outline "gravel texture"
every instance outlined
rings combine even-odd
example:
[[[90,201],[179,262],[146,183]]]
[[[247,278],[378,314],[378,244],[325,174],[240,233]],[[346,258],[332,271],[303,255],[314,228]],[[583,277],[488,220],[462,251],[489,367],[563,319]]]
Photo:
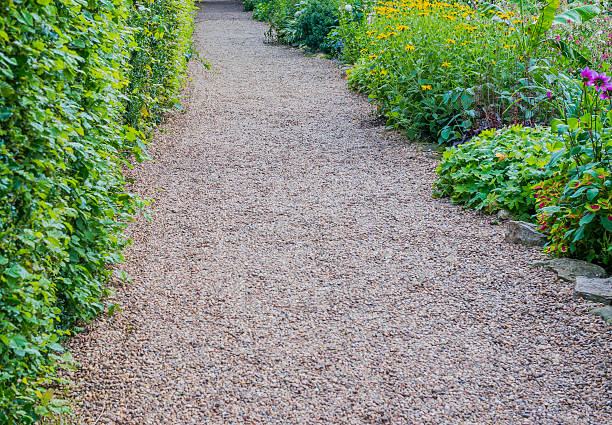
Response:
[[[551,272],[527,264],[543,258],[537,249],[505,244],[501,227],[488,224],[491,219],[431,197],[436,161],[414,144],[405,144],[397,133],[385,131],[373,117],[373,110],[364,97],[349,91],[337,64],[292,49],[264,43],[265,24],[255,22],[234,2],[206,2],[198,17],[196,47],[214,66],[210,72],[194,61],[183,112],[171,117],[150,148],[154,161],[136,167],[134,191],[154,199],[151,223],[141,218],[128,231],[134,240],[123,269],[131,274],[135,284],[117,288],[115,299],[123,310],[90,324],[68,344],[82,367],[71,374],[79,424],[565,424],[612,424],[612,327],[587,312],[597,304],[572,299],[572,285],[558,281]]]

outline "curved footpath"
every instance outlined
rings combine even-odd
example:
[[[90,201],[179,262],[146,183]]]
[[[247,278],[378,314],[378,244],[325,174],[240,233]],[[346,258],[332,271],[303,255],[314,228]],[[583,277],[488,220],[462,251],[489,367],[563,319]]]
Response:
[[[153,161],[136,167],[134,191],[155,199],[151,223],[141,219],[129,229],[134,241],[123,268],[131,274],[135,284],[117,288],[116,300],[122,310],[110,318],[101,318],[69,342],[80,369],[69,376],[76,383],[72,393],[79,402],[77,423],[116,424],[606,424],[612,423],[612,328],[586,313],[594,304],[572,299],[572,288],[545,271],[527,265],[543,256],[536,250],[504,244],[500,226],[491,226],[486,217],[431,197],[436,161],[372,121],[372,108],[364,97],[349,91],[336,65],[293,49],[263,43],[267,25],[254,21],[234,2],[208,2],[200,12],[195,36],[197,49],[215,66],[210,72],[194,62],[184,112],[173,116],[151,146]]]

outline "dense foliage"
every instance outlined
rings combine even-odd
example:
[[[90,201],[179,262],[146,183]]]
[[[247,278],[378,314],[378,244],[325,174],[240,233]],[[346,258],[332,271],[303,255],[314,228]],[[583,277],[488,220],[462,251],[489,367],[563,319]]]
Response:
[[[551,115],[542,92],[535,89],[548,68],[577,67],[586,59],[570,46],[554,38],[550,30],[553,22],[565,22],[565,14],[556,14],[560,2],[556,0],[534,15],[514,9],[506,10],[494,5],[483,5],[479,7],[466,3],[449,3],[442,1],[399,0],[377,3],[366,18],[356,19],[354,10],[343,13],[339,30],[335,33],[340,43],[344,45],[343,58],[356,62],[347,79],[352,86],[368,94],[380,107],[392,125],[405,129],[410,138],[430,138],[441,143],[463,141],[485,128],[495,128],[514,123],[530,125],[549,122]]]
[[[332,45],[330,41],[327,37],[332,28],[338,25],[339,21],[336,15],[336,4],[327,0],[310,0],[303,8],[298,11],[298,15],[295,21],[296,34],[296,38],[301,41],[312,50],[320,50],[326,52],[331,52]]]
[[[502,209],[509,211],[516,217],[529,220],[535,212],[535,191],[534,186],[543,180],[551,178],[555,170],[546,166],[550,160],[552,153],[564,147],[561,137],[551,133],[550,129],[544,127],[532,128],[516,125],[503,130],[486,130],[468,142],[446,150],[437,170],[439,178],[436,184],[436,196],[450,197],[454,201],[475,209],[491,212]]]
[[[330,53],[333,48],[334,41],[328,37],[329,32],[339,24],[338,0],[245,0],[244,5],[246,10],[254,9],[254,17],[260,20],[267,21],[275,31],[278,41],[297,46],[304,45],[312,51],[322,51]]]
[[[170,106],[180,85],[190,50],[189,38],[193,21],[193,4],[185,0],[6,0],[0,6],[0,424],[26,424],[67,411],[67,407],[55,397],[53,389],[59,381],[55,368],[69,363],[70,358],[60,344],[74,321],[91,319],[105,308],[106,283],[110,273],[108,266],[122,261],[121,250],[128,242],[122,235],[125,224],[141,203],[126,191],[120,167],[132,156],[144,157],[143,138],[164,109]]]
[[[597,72],[585,67],[581,72],[582,82],[568,82],[580,87],[579,96],[569,103],[564,96],[552,95],[551,102],[558,108],[558,117],[552,121],[552,129],[563,137],[565,147],[552,157],[549,166],[559,164],[562,169],[554,177],[538,186],[539,192],[537,196],[539,204],[538,219],[543,229],[551,233],[551,244],[546,248],[547,252],[557,255],[569,255],[599,262],[611,269],[612,265],[612,78],[604,72]]]

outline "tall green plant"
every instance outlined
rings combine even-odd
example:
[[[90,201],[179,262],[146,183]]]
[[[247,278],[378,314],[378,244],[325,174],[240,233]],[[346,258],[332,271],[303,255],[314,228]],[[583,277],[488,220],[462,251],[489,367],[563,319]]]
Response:
[[[584,5],[557,13],[560,8],[560,0],[551,0],[541,11],[534,22],[530,23],[530,15],[524,12],[531,9],[526,5],[525,0],[520,0],[519,9],[522,13],[522,18],[518,20],[503,19],[504,11],[498,5],[491,3],[485,3],[480,7],[480,11],[498,21],[504,22],[514,30],[516,40],[520,47],[521,57],[528,59],[533,58],[537,52],[544,44],[556,48],[567,58],[578,62],[582,65],[590,65],[589,61],[570,44],[563,41],[546,37],[553,24],[562,25],[573,24],[582,25],[600,14],[600,9],[594,5]]]

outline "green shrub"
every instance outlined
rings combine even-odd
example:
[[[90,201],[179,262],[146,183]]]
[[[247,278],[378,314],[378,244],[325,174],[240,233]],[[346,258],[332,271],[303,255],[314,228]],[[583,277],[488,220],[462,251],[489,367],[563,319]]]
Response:
[[[464,204],[468,207],[489,212],[501,209],[505,209],[521,219],[528,221],[535,212],[535,191],[532,187],[543,180],[551,177],[555,170],[545,167],[549,161],[552,153],[564,148],[561,138],[551,133],[549,129],[543,127],[533,128],[518,126],[513,126],[506,129],[485,131],[470,141],[453,148],[447,148],[437,169],[439,178],[435,185],[436,196],[449,197],[455,202]]]
[[[171,102],[180,82],[190,48],[188,38],[193,20],[193,7],[189,1],[158,0],[133,3],[127,0],[10,0],[0,4],[0,424],[29,424],[67,411],[68,407],[55,397],[52,388],[60,383],[56,369],[71,360],[60,344],[75,321],[91,319],[105,308],[106,283],[110,273],[108,266],[122,261],[121,250],[128,242],[121,232],[142,202],[125,191],[125,183],[120,167],[132,155],[143,158],[143,134]],[[130,60],[136,67],[142,64],[141,58],[149,58],[150,74],[134,68],[130,76]],[[156,30],[150,34],[141,28],[132,28],[130,23],[138,23],[142,16],[148,16],[147,28]]]
[[[339,16],[337,3],[329,0],[311,0],[304,6],[296,20],[297,39],[314,51],[319,50],[327,53],[331,52],[332,45],[328,37],[331,30],[339,24]]]
[[[296,26],[297,19],[306,3],[305,1],[289,0],[273,0],[271,16],[269,20],[272,27],[275,28],[277,40],[282,43],[298,46],[300,44],[300,40]]]
[[[129,16],[128,25],[135,29],[133,36],[138,47],[131,51],[129,83],[127,90],[126,110],[123,115],[126,123],[142,131],[150,131],[151,126],[160,122],[162,113],[177,102],[176,96],[185,82],[185,72],[188,60],[192,57],[191,36],[194,26],[194,8],[191,0],[135,0]]]
[[[248,12],[249,11],[253,11],[257,5],[259,3],[255,0],[245,0],[243,3],[244,10]]]
[[[313,51],[320,50],[328,53],[332,51],[332,41],[328,38],[328,34],[339,22],[338,0],[262,0],[258,1],[248,0],[244,4],[246,8],[254,7],[254,19],[270,22],[279,42],[296,46],[305,45]]]
[[[261,0],[253,2],[253,15],[254,19],[261,21],[271,21],[276,9],[277,1],[273,0]]]

